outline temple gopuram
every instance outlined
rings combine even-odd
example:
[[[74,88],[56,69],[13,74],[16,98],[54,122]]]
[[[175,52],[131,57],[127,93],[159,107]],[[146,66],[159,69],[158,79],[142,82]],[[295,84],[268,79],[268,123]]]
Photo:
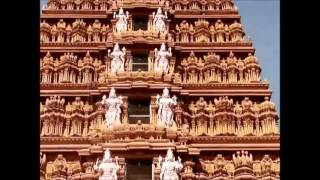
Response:
[[[233,0],[49,0],[43,8],[40,21],[40,180],[276,180],[280,179],[280,136],[278,126],[278,115],[274,103],[270,101],[272,93],[266,80],[261,80],[261,69],[251,40],[245,34],[238,10]]]

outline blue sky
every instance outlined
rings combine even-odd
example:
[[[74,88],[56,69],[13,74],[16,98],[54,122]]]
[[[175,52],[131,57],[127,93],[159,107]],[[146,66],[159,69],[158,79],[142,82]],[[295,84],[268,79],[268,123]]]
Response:
[[[277,111],[280,112],[280,0],[234,0],[235,3],[239,10],[241,17],[241,21],[244,26],[244,28],[246,35],[251,37],[253,41],[253,45],[256,49],[256,55],[260,61],[259,60],[262,70],[262,79],[268,79],[270,84],[270,88],[273,92],[271,99],[276,105]],[[47,0],[40,0],[41,7],[46,4]]]
[[[262,79],[268,79],[270,84],[270,88],[273,92],[271,99],[276,105],[277,111],[280,112],[280,0],[234,0],[235,3],[239,10],[241,17],[241,22],[244,26],[244,30],[247,36],[251,37],[253,41],[253,46],[257,49],[255,54],[258,58],[262,69]]]

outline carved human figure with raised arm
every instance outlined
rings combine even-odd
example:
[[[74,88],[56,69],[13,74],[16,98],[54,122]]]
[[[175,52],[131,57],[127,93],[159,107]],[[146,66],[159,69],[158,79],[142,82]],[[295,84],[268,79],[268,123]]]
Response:
[[[161,8],[159,7],[156,14],[155,13],[154,11],[153,14],[153,30],[155,31],[159,31],[160,33],[164,33],[166,32],[165,19],[169,18],[167,17],[167,13],[166,10],[164,14],[163,15]]]
[[[182,170],[183,166],[181,162],[181,160],[179,156],[178,155],[178,160],[176,161],[172,151],[170,147],[167,152],[167,154],[164,160],[164,162],[161,156],[159,156],[159,163],[158,165],[161,169],[160,176],[160,180],[179,180],[178,172]]]
[[[164,88],[162,95],[163,96],[157,95],[156,105],[157,103],[158,107],[158,123],[164,124],[167,127],[172,127],[174,123],[173,116],[174,118],[174,113],[173,109],[177,104],[177,98],[178,97],[174,96],[171,98],[170,99],[169,90],[166,88]]]
[[[121,48],[123,49],[121,51],[118,43],[115,43],[112,53],[110,49],[108,51],[108,57],[112,58],[111,59],[111,71],[114,75],[117,72],[122,72],[124,71],[124,67],[126,51],[125,47]]]
[[[116,26],[116,32],[120,33],[128,30],[128,22],[129,14],[127,10],[125,15],[123,8],[120,8],[119,13],[120,14],[116,14],[116,12],[114,12],[114,18],[117,19]]]
[[[116,92],[114,88],[111,88],[108,99],[105,94],[103,97],[101,103],[106,106],[107,110],[106,109],[105,119],[105,123],[107,128],[111,126],[115,123],[117,124],[121,124],[120,120],[121,112],[121,108],[120,108],[123,103],[122,97],[120,96],[116,97]]]
[[[112,160],[111,154],[109,149],[106,149],[104,153],[104,156],[102,161],[99,165],[99,160],[98,158],[94,166],[94,170],[98,171],[99,175],[99,180],[117,180],[117,173],[120,168],[118,162],[118,158],[116,155],[114,163]]]
[[[154,70],[159,73],[163,73],[167,74],[169,71],[169,58],[172,57],[172,54],[170,46],[167,51],[166,48],[165,43],[162,43],[160,50],[159,52],[157,48],[155,48],[155,66]]]

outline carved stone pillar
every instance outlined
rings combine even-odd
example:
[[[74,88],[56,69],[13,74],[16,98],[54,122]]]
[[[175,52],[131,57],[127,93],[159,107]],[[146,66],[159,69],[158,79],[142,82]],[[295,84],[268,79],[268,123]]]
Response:
[[[43,124],[42,126],[41,135],[42,136],[46,135],[48,130],[47,131],[48,127],[48,120],[46,119],[42,119],[44,120],[41,120]]]
[[[122,104],[123,110],[123,116],[122,123],[124,124],[128,124],[128,97],[127,96],[123,96],[123,106]]]
[[[156,126],[158,121],[157,112],[156,97],[157,96],[151,96],[151,100],[150,107],[151,111],[150,114],[151,112],[150,117],[150,124],[154,125],[155,126]]]
[[[87,116],[84,121],[84,128],[82,134],[82,136],[87,136],[88,135],[88,131],[89,127],[88,128],[89,123],[89,119]]]
[[[178,43],[180,42],[180,34],[178,33],[176,33],[176,37],[175,42]]]
[[[170,59],[169,66],[169,74],[173,74],[174,72],[174,70],[176,59],[177,58],[173,57]]]
[[[111,19],[112,31],[114,33],[116,33],[116,24],[117,20],[115,19]]]
[[[128,72],[132,71],[132,62],[133,58],[132,60],[133,56],[132,58],[132,52],[129,50],[127,50],[126,53],[126,60],[124,66],[125,71],[130,71]]]
[[[153,159],[152,168],[152,179],[155,180],[160,180],[160,174],[161,170],[158,164],[159,164],[159,159],[158,157],[154,157]]]
[[[212,113],[210,113],[209,116],[209,123],[208,132],[209,136],[213,136],[214,134],[214,121]]]
[[[195,117],[193,114],[191,117],[191,134],[192,132],[195,136],[196,132],[196,126]]]
[[[148,19],[147,31],[153,31],[153,17],[154,16],[150,15],[149,14]]]
[[[236,135],[238,136],[242,136],[243,134],[243,127],[241,123],[241,118],[238,114],[237,120],[237,124]]]
[[[194,33],[190,33],[192,32],[188,33],[190,34],[190,40],[189,38],[188,42],[194,42]]]
[[[148,72],[153,72],[154,70],[154,63],[155,55],[153,50],[151,50],[150,52],[149,50],[148,61]]]
[[[169,29],[171,20],[168,20],[168,18],[165,22],[166,26],[166,32],[169,32]]]
[[[118,161],[120,168],[118,172],[118,180],[125,180],[126,167],[125,158],[118,158]]]
[[[102,42],[106,42],[106,37],[107,33],[105,29],[103,28],[102,27],[101,34],[102,38]]]
[[[183,113],[182,109],[180,105],[180,103],[179,103],[175,110],[175,117],[176,119],[175,120],[178,128],[181,128],[182,124],[182,113]]]

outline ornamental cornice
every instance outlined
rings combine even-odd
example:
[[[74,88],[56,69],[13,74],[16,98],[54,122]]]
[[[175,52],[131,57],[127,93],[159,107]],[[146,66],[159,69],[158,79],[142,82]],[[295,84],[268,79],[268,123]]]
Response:
[[[46,16],[51,15],[55,17],[59,16],[60,15],[66,14],[71,15],[81,15],[81,17],[85,16],[86,15],[90,16],[93,15],[102,15],[106,18],[108,14],[112,14],[112,11],[100,10],[80,10],[82,11],[76,10],[56,10],[44,9],[46,10],[42,10],[42,13],[41,18],[46,18]]]
[[[263,88],[262,87],[267,89],[269,86],[269,84],[261,82],[262,83],[215,83],[199,84],[181,83],[181,86],[185,88],[185,89],[194,88],[205,87],[203,88],[220,87],[224,88],[233,87],[239,89],[243,87],[259,88]]]
[[[156,77],[152,77],[144,76],[146,77],[142,77],[138,81],[139,77],[135,80],[130,80],[129,81],[130,77],[118,77],[117,80],[112,83],[112,81],[111,81],[107,83],[41,83],[40,85],[40,89],[61,89],[65,88],[72,89],[96,89],[100,87],[121,85],[122,87],[127,86],[125,87],[131,88],[137,86],[142,86],[150,87],[153,85],[157,85],[160,83],[164,83],[162,79],[156,79]],[[237,89],[246,88],[250,88],[254,89],[259,88],[268,89],[269,85],[269,84],[261,82],[262,83],[219,83],[197,84],[186,84],[188,83],[174,84],[178,87],[182,87],[184,91],[185,90],[189,90],[201,88],[204,90],[207,88],[211,89],[213,87],[220,88],[220,89],[232,87]]]
[[[225,144],[234,143],[280,143],[280,135],[278,134],[279,135],[259,136],[245,136],[241,137],[237,136],[213,136],[215,137],[209,136],[191,136],[187,137],[188,141],[189,142],[185,145],[187,146],[191,144],[216,143],[221,143]],[[102,140],[101,137],[41,137],[40,142],[45,144],[56,143],[61,143],[59,144],[68,143],[89,143]],[[171,142],[170,141],[169,139],[122,139],[124,140],[116,139],[112,139],[114,140],[109,140],[109,143],[114,144],[125,144],[130,145],[128,144],[143,143],[152,143],[150,144],[156,143],[160,145],[164,143],[166,144]],[[186,136],[178,136],[176,142],[179,142],[179,139],[184,137]]]
[[[86,144],[90,143],[90,138],[88,137],[40,137],[40,143],[43,144],[53,144],[57,143],[61,144],[68,143],[72,143],[83,144],[88,143]]]
[[[202,47],[206,46],[211,47],[252,47],[252,42],[211,42],[207,43],[201,42],[175,42],[176,47],[177,46],[190,47]]]
[[[40,85],[40,89],[56,89],[54,88],[61,89],[65,88],[72,89],[96,89],[96,85],[95,87],[94,83],[41,83]]]
[[[106,47],[106,43],[104,42],[40,42],[40,48],[43,47],[71,47],[69,46],[74,47]]]
[[[190,138],[190,142],[188,143],[280,143],[280,135],[278,134],[279,135],[260,136],[241,136],[243,137],[235,136],[213,136],[215,137],[209,136],[195,136]]]

